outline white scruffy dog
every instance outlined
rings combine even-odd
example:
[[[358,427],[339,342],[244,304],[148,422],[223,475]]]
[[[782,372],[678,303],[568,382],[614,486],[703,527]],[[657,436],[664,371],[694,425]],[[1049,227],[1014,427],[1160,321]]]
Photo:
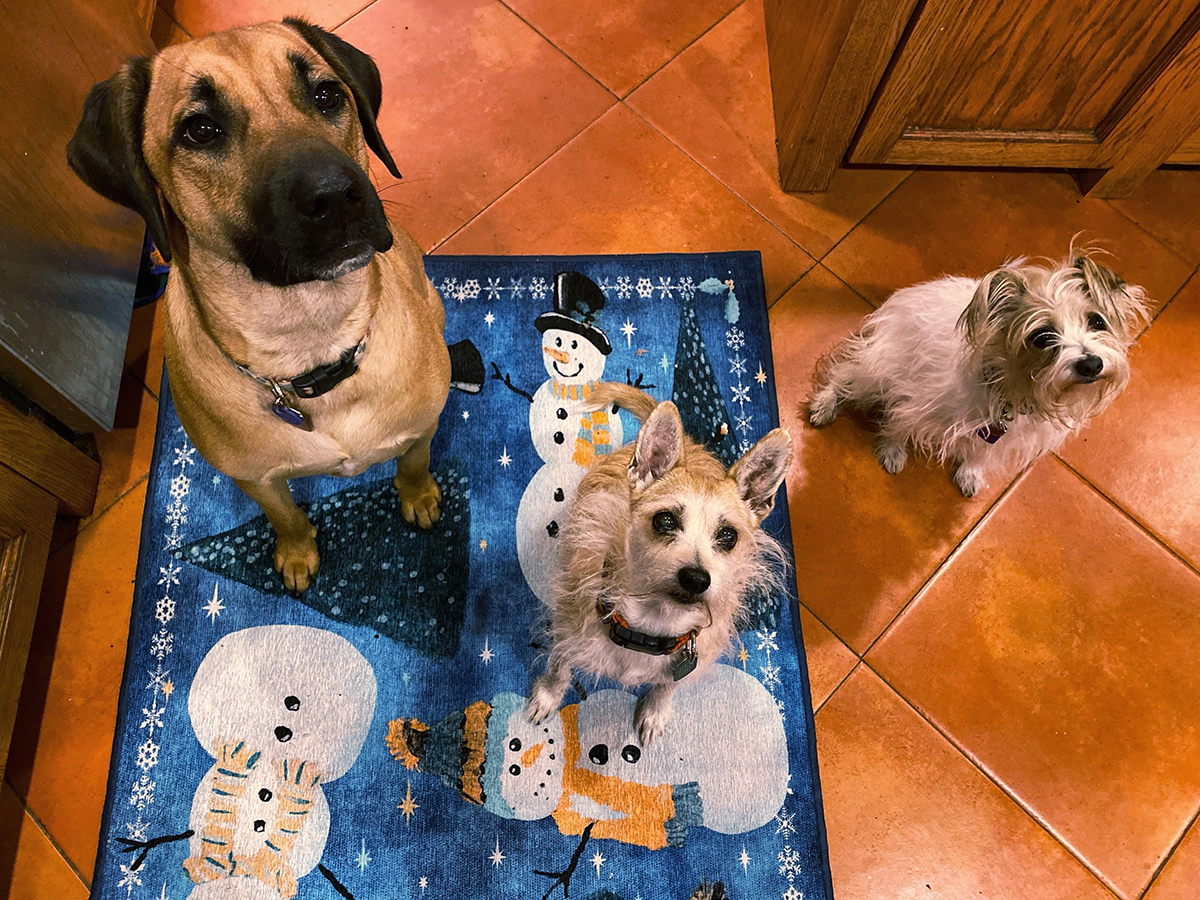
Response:
[[[1089,251],[1072,248],[1066,261],[1042,267],[1018,258],[978,280],[948,277],[897,291],[858,330],[819,361],[809,402],[809,421],[816,427],[831,422],[844,402],[878,414],[877,459],[888,472],[896,475],[906,464],[909,445],[941,462],[955,462],[954,481],[968,498],[984,487],[990,470],[1012,471],[1057,448],[1122,393],[1130,377],[1126,353],[1148,318],[1145,293],[1089,257]]]

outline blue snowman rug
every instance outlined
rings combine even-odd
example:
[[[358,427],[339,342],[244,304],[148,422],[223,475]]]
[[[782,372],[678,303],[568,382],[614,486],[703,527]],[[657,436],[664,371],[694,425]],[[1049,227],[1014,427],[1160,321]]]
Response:
[[[754,594],[736,652],[706,672],[681,679],[664,735],[642,748],[632,725],[637,694],[608,683],[576,682],[557,714],[534,726],[524,717],[525,696],[546,662],[544,630],[558,538],[586,467],[637,435],[629,413],[588,413],[584,407],[596,381],[625,381],[678,404],[686,431],[730,464],[778,422],[760,258],[756,252],[723,254],[586,257],[429,257],[426,269],[444,299],[456,380],[433,444],[433,470],[443,492],[442,520],[428,533],[404,523],[387,463],[352,479],[317,477],[292,482],[293,492],[317,528],[322,570],[304,595],[289,595],[271,566],[274,535],[258,507],[198,455],[178,421],[164,380],[119,715],[93,897],[105,900],[338,900],[574,900],[829,900],[831,891],[808,686],[791,572],[786,595]],[[791,548],[783,490],[764,527]]]

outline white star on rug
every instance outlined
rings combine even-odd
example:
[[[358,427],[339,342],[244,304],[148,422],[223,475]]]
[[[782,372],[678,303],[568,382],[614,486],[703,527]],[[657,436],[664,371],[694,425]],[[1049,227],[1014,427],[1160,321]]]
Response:
[[[741,853],[738,858],[739,863],[743,866],[744,874],[747,872],[749,863],[751,859],[746,849],[745,844],[743,846]]]
[[[601,866],[607,861],[598,849],[597,849],[591,860],[591,864],[596,868],[597,878],[599,878]]]
[[[494,658],[495,654],[489,649],[488,640],[485,636],[485,645],[479,656],[485,664],[490,664],[490,661]]]
[[[225,608],[220,602],[218,596],[218,585],[214,583],[214,590],[212,600],[202,608],[210,618],[210,621],[215,623],[215,619]]]
[[[627,339],[627,344],[631,347],[632,336],[638,330],[628,318],[620,329]]]
[[[490,311],[485,315],[484,320],[488,327],[490,328],[495,321],[495,317],[491,311]]]
[[[512,460],[508,455],[506,446],[505,446],[500,457],[497,460],[505,469],[511,464]]]
[[[494,867],[499,867],[501,863],[506,857],[501,851],[499,845],[498,836],[497,835],[495,849],[488,857],[492,862]]]
[[[372,858],[367,851],[365,847],[365,839],[363,839],[361,845],[360,853],[356,856],[355,861],[359,867],[360,871],[364,871],[372,860]]]

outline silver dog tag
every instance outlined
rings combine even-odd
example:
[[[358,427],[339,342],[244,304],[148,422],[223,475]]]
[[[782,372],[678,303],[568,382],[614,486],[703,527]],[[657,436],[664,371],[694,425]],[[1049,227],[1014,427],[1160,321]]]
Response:
[[[698,657],[695,647],[695,642],[693,637],[678,653],[678,658],[674,661],[673,670],[673,680],[678,682],[694,671],[697,665]]]

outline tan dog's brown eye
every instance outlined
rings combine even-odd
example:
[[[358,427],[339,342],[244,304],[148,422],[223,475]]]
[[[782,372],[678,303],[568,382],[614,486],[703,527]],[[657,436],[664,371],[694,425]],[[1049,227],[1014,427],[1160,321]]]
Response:
[[[738,533],[736,529],[730,526],[725,526],[718,529],[715,536],[715,542],[720,549],[727,552],[732,550],[736,546],[738,539]]]
[[[673,533],[679,529],[679,523],[677,517],[669,511],[663,510],[655,514],[652,519],[652,525],[656,533],[665,535]]]
[[[344,101],[344,95],[339,85],[333,81],[327,81],[319,84],[313,89],[312,100],[315,107],[324,115],[331,115],[340,109]]]
[[[1048,349],[1054,346],[1057,342],[1058,334],[1051,328],[1045,327],[1035,331],[1028,339],[1028,343],[1035,348],[1042,350]]]
[[[1108,331],[1108,327],[1104,317],[1097,313],[1092,313],[1088,315],[1087,326],[1089,331],[1098,332]]]
[[[185,120],[183,127],[184,137],[191,143],[197,145],[206,145],[211,143],[223,134],[222,130],[215,121],[205,115],[194,115]]]

